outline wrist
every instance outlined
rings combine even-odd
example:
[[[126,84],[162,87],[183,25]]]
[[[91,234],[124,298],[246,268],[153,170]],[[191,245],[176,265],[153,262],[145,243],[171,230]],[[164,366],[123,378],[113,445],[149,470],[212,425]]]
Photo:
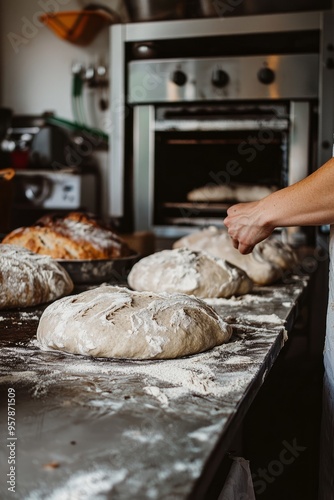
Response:
[[[269,196],[259,200],[258,204],[259,220],[259,225],[268,229],[272,231],[277,227],[277,222],[275,219],[275,212],[274,208],[275,206],[274,201],[270,200],[271,196]]]

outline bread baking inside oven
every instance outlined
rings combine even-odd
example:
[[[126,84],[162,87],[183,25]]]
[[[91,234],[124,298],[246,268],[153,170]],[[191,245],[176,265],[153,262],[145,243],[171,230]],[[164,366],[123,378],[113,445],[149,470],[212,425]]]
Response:
[[[14,230],[3,239],[3,243],[19,245],[28,249],[38,254],[48,255],[55,259],[74,259],[79,260],[106,259],[112,259],[129,256],[133,253],[126,243],[106,225],[97,220],[94,216],[78,212],[72,212],[64,216],[54,215],[47,215],[38,220],[34,225],[27,227],[22,227]]]

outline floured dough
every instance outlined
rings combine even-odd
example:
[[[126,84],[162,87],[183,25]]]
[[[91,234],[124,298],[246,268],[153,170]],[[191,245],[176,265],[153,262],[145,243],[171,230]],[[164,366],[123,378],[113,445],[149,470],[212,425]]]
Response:
[[[102,286],[74,296],[63,298],[48,306],[41,317],[37,332],[37,340],[41,349],[46,350],[54,349],[70,353],[101,357],[144,359],[152,359],[175,358],[193,354],[207,350],[228,341],[231,335],[231,327],[224,322],[212,308],[199,299],[183,294],[153,293],[132,291],[124,287],[110,286]]]
[[[220,184],[218,185],[206,185],[193,190],[187,194],[188,201],[207,202],[223,202],[227,201],[242,202],[247,202],[256,201],[263,198],[278,189],[274,186],[246,184]]]
[[[166,250],[154,253],[142,259],[134,265],[128,277],[129,286],[136,291],[169,292],[179,292],[204,298],[227,297],[234,295],[241,295],[249,292],[252,288],[253,282],[245,272],[222,259],[213,256],[203,251],[190,250],[185,248]]]
[[[290,246],[282,243],[274,238],[269,238],[260,243],[256,246],[251,254],[243,255],[234,247],[227,231],[211,226],[211,227],[192,233],[180,239],[173,244],[174,248],[179,248],[186,247],[195,250],[203,250],[211,254],[221,258],[243,269],[254,282],[259,285],[268,285],[280,279],[285,271],[293,268],[297,261],[295,254]]]
[[[0,309],[32,306],[48,302],[59,298],[70,293],[73,289],[73,284],[71,279],[64,268],[47,256],[38,255],[24,248],[15,245],[7,244],[0,244]]]

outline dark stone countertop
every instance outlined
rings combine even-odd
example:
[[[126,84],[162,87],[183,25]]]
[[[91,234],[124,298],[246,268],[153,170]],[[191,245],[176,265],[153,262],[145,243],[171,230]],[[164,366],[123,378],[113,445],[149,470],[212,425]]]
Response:
[[[295,277],[290,283],[253,289],[252,293],[240,298],[207,300],[221,316],[233,326],[233,335],[229,343],[200,354],[175,360],[133,361],[84,357],[55,352],[42,352],[34,344],[34,338],[42,307],[9,312],[0,311],[0,426],[1,432],[0,465],[0,495],[2,499],[13,498],[5,483],[8,466],[7,392],[10,387],[15,389],[16,496],[28,500],[100,499],[126,500],[130,498],[166,500],[205,498],[206,487],[221,459],[227,451],[234,433],[279,353],[293,324],[308,283],[306,278]]]

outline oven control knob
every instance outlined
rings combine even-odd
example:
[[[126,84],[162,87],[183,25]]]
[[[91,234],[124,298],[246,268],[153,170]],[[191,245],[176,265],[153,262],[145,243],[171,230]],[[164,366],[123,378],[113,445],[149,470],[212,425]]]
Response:
[[[179,70],[175,70],[172,76],[172,81],[178,86],[184,86],[187,81],[187,76],[183,71]]]
[[[275,79],[275,74],[273,70],[267,67],[264,67],[260,69],[257,75],[258,77],[259,82],[266,85],[273,83],[273,82]]]
[[[221,69],[215,69],[212,74],[212,84],[216,87],[221,88],[225,87],[228,84],[229,80],[229,76],[227,72]]]

